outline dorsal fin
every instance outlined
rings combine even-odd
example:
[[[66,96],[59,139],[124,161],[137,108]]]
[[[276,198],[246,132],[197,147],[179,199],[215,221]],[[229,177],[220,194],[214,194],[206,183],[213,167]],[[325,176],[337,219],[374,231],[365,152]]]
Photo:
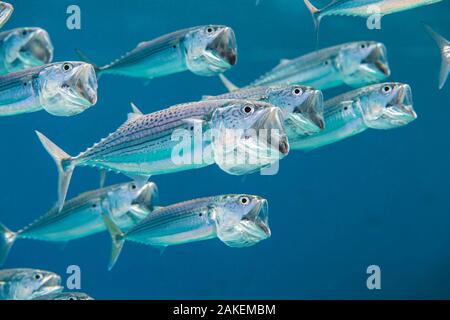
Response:
[[[127,118],[127,122],[133,121],[143,116],[144,115],[135,104],[131,102],[131,104],[132,112],[128,113]]]
[[[287,59],[281,59],[279,62],[279,66],[285,65],[289,63],[291,60]]]

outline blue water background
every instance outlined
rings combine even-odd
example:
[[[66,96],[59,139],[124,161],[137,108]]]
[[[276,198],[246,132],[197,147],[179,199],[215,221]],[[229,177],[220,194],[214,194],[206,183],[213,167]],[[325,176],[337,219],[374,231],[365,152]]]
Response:
[[[438,4],[384,17],[381,30],[367,30],[364,18],[328,17],[323,20],[320,38],[321,47],[357,40],[377,40],[387,44],[393,80],[409,83],[412,87],[418,119],[407,127],[388,131],[370,130],[353,138],[307,153],[293,152],[281,162],[280,172],[274,176],[251,175],[244,178],[228,175],[213,166],[204,169],[153,177],[159,188],[162,205],[198,197],[228,193],[248,193],[261,195],[269,200],[272,237],[256,246],[245,249],[233,249],[216,240],[168,248],[162,256],[154,248],[127,242],[115,268],[110,273],[106,269],[110,248],[110,236],[105,233],[69,243],[65,248],[51,243],[20,240],[14,246],[5,267],[30,267],[52,270],[65,276],[66,266],[73,264],[80,265],[82,272],[82,290],[99,299],[131,299],[276,298],[315,299],[450,298],[450,83],[441,91],[436,90],[440,59],[436,45],[425,32],[420,21],[426,21],[450,39],[450,0]],[[149,1],[19,0],[13,2],[17,11],[3,29],[25,26],[40,26],[49,31],[55,47],[55,60],[77,60],[74,48],[81,48],[98,64],[106,64],[133,48],[138,43],[181,28],[211,23],[228,25],[234,28],[239,46],[239,64],[226,74],[237,84],[244,85],[276,65],[281,58],[292,58],[315,49],[314,26],[310,15],[301,0],[155,0]],[[14,231],[27,225],[53,205],[56,199],[57,177],[54,163],[37,140],[34,129],[42,131],[70,154],[75,155],[114,130],[125,120],[131,100],[147,113],[178,103],[197,100],[204,94],[218,94],[224,91],[218,78],[200,77],[187,72],[154,80],[147,84],[139,79],[105,75],[100,81],[98,106],[73,118],[54,117],[44,112],[0,119],[1,154],[0,161],[0,220]],[[90,168],[77,168],[70,189],[70,196],[98,187],[98,171]],[[66,28],[66,7],[71,4],[79,4],[82,14],[82,29],[74,32]],[[366,268],[371,264],[380,265],[382,273],[382,290],[369,291],[366,286]],[[111,174],[107,181],[112,183],[128,180],[124,176]],[[324,92],[328,98],[350,88],[342,87]]]

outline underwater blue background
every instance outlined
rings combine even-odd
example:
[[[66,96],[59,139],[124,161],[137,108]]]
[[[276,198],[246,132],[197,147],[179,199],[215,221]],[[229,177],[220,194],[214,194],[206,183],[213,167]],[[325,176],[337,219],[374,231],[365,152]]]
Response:
[[[280,172],[274,176],[253,175],[241,177],[227,175],[215,166],[152,178],[159,186],[161,205],[198,197],[228,193],[248,193],[261,195],[269,200],[272,237],[251,248],[233,250],[217,240],[213,240],[168,248],[163,255],[153,248],[128,242],[115,268],[109,273],[106,268],[110,250],[110,239],[107,233],[71,242],[64,248],[56,244],[20,239],[13,248],[4,268],[27,267],[51,270],[65,277],[67,265],[78,264],[82,271],[82,290],[97,299],[210,299],[214,298],[327,299],[375,299],[450,298],[450,82],[441,91],[437,91],[440,56],[436,45],[422,27],[420,21],[427,21],[446,38],[450,38],[450,1],[446,0],[438,4],[384,17],[381,30],[367,30],[365,19],[346,17],[326,17],[321,26],[320,47],[358,40],[380,40],[387,46],[393,80],[409,83],[412,87],[418,119],[406,127],[388,131],[371,130],[347,140],[307,153],[293,152],[281,162]],[[238,85],[246,84],[271,68],[282,58],[292,58],[315,49],[314,27],[310,14],[301,0],[138,0],[129,1],[109,0],[94,1],[80,0],[11,0],[16,10],[4,30],[16,27],[37,26],[47,29],[55,47],[55,61],[78,60],[73,48],[80,48],[100,65],[108,63],[135,47],[138,43],[181,28],[210,23],[230,25],[235,31],[239,48],[238,65],[226,74]],[[54,164],[35,136],[34,130],[39,129],[70,154],[75,155],[117,128],[125,120],[131,100],[147,113],[178,103],[197,100],[204,94],[218,94],[225,91],[218,78],[200,77],[187,72],[153,80],[148,84],[138,79],[106,75],[100,80],[98,105],[79,116],[68,118],[54,117],[44,112],[0,119],[1,156],[0,161],[0,221],[13,230],[18,230],[48,210],[56,202],[57,172]],[[99,175],[97,169],[77,168],[73,177],[69,196],[98,187]],[[66,7],[74,3],[81,7],[82,29],[73,31],[66,28]],[[373,264],[381,266],[381,290],[368,290],[366,268]],[[124,175],[109,174],[107,184],[128,180]],[[324,93],[327,98],[349,89],[341,87]]]

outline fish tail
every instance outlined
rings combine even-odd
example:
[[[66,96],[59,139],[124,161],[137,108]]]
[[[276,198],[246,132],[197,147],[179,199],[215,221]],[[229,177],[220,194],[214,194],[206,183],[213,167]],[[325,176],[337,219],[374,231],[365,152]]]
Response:
[[[6,260],[9,253],[17,237],[17,233],[13,232],[6,227],[2,224],[0,222],[0,266],[2,266]]]
[[[234,91],[239,90],[239,87],[232,83],[227,77],[222,74],[219,74],[219,77],[222,82],[229,92],[233,92]]]
[[[314,22],[316,35],[316,41],[318,47],[319,38],[319,34],[321,15],[320,16],[321,10],[317,9],[310,1],[311,0],[304,0],[304,2],[306,6],[310,12],[312,16]]]
[[[81,60],[92,65],[96,73],[98,79],[100,77],[102,73],[105,69],[104,67],[99,67],[95,62],[94,64],[93,60],[88,57],[81,49],[77,48],[75,48],[75,51],[78,56],[79,56],[80,60]]]
[[[446,46],[450,45],[450,42],[443,37],[435,31],[428,25],[424,23],[423,24],[424,26],[430,35],[435,41],[441,50]],[[446,59],[442,53],[442,61],[439,78],[439,89],[443,88],[448,76],[450,69],[450,65],[446,60]]]
[[[112,246],[109,264],[108,265],[108,270],[112,270],[112,269],[116,263],[119,256],[122,250],[124,243],[124,234],[116,224],[112,220],[107,214],[102,214],[103,219],[106,226],[110,234],[112,241]]]
[[[43,146],[54,160],[57,166],[59,178],[58,187],[58,201],[57,205],[60,212],[62,208],[63,208],[67,193],[70,182],[75,166],[70,155],[65,152],[40,132],[36,131],[38,137]]]

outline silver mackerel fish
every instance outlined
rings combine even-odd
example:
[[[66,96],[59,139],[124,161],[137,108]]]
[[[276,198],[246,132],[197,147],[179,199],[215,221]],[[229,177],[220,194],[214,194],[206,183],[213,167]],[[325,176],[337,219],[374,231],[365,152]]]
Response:
[[[439,79],[439,89],[442,89],[444,86],[448,77],[450,70],[450,41],[449,41],[435,31],[428,25],[424,24],[425,28],[436,43],[440,50],[442,59],[440,72]]]
[[[0,74],[4,74],[14,72],[47,64],[52,62],[54,49],[48,33],[44,29],[38,28],[16,28],[16,29],[5,31],[0,33]]]
[[[412,94],[409,85],[398,83],[384,83],[370,86],[352,91],[338,96],[332,99],[325,101],[324,106],[325,129],[320,133],[307,137],[298,135],[287,130],[287,132],[292,149],[297,150],[310,150],[342,140],[360,133],[370,128],[377,129],[388,129],[397,128],[406,125],[417,118],[417,116],[413,108]]]
[[[159,111],[145,115],[135,108],[129,116],[129,120],[108,136],[75,157],[70,156],[42,134],[37,133],[42,144],[56,162],[59,174],[58,201],[60,209],[62,208],[73,171],[78,166],[91,166],[101,169],[111,170],[128,175],[137,181],[146,180],[152,175],[163,174],[199,168],[215,163],[230,174],[245,174],[253,172],[280,159],[288,153],[289,146],[282,121],[282,114],[279,108],[265,102],[241,100],[209,100],[178,105]],[[227,140],[229,131],[236,133],[231,146],[245,145],[248,151],[266,149],[271,151],[268,157],[261,158],[261,161],[246,168],[247,163],[238,163],[239,171],[238,173],[217,157],[216,149],[233,150]],[[185,139],[190,143],[187,147],[175,152]],[[179,152],[183,153],[185,161],[174,161]],[[200,152],[200,159],[196,162],[195,155]],[[174,138],[174,133],[182,133],[178,138]],[[275,132],[267,136],[267,130]]]
[[[387,58],[387,52],[385,47],[382,43],[367,41],[362,41],[358,42],[352,42],[318,50],[291,60],[285,59],[281,60],[277,66],[246,87],[282,85],[294,84],[310,86],[322,90],[340,86],[345,84],[352,87],[359,87],[379,82],[390,76],[390,70]],[[238,88],[223,76],[221,78],[228,90],[232,91]]]
[[[95,104],[97,100],[97,81],[94,69],[91,65],[83,62],[63,62],[59,63],[54,63],[0,76],[0,117],[16,115],[44,110],[53,115],[58,116],[72,116],[81,113]]]
[[[0,266],[4,263],[11,248],[17,239],[26,239],[56,242],[65,242],[89,236],[106,230],[101,214],[107,214],[120,228],[127,230],[143,219],[152,209],[158,189],[154,183],[148,183],[140,185],[134,182],[128,182],[86,192],[66,202],[61,211],[55,207],[33,222],[17,232],[12,232],[0,223]]]
[[[122,232],[108,216],[104,216],[112,237],[113,245],[109,269],[113,267],[116,262],[125,241],[131,241],[153,246],[162,249],[170,246],[205,240],[214,238],[218,238],[227,245],[231,247],[247,247],[252,246],[269,237],[271,233],[268,223],[268,204],[266,200],[258,196],[241,194],[243,195],[221,195],[196,199],[156,209],[144,220],[127,232]]]
[[[323,113],[323,97],[322,92],[311,87],[298,85],[286,85],[284,86],[263,86],[239,89],[234,90],[231,92],[216,96],[204,96],[203,100],[232,99],[240,99],[261,101],[269,103],[280,108],[283,113],[285,118],[285,122],[290,123],[296,128],[298,132],[308,135],[318,132],[324,128]]]
[[[34,269],[27,269],[8,269],[0,270],[0,300],[30,300],[42,296],[63,291],[63,287],[61,285],[61,278],[54,273],[46,271]]]
[[[160,37],[150,41],[140,43],[136,48],[110,64],[105,66],[96,68],[98,74],[114,74],[140,78],[151,79],[189,70],[195,74],[203,76],[212,76],[226,71],[236,64],[237,60],[237,51],[235,35],[232,29],[226,26],[216,25],[206,25],[180,30]],[[78,50],[79,54],[83,60],[90,61],[82,52]]]

